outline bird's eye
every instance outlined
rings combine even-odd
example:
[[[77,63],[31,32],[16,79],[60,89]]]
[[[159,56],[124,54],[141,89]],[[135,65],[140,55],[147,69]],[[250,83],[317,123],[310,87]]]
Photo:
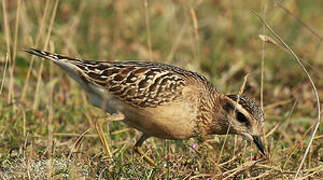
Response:
[[[238,111],[236,113],[236,117],[238,121],[242,123],[246,123],[248,126],[249,122],[245,115]]]

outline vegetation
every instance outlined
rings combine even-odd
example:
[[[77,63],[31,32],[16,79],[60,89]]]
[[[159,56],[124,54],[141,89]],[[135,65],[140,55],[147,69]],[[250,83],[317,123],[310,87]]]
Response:
[[[259,34],[270,35],[261,22],[251,13],[252,9],[260,14],[300,56],[317,86],[319,95],[323,99],[323,55],[321,34],[323,27],[322,0],[251,1],[172,0],[154,1],[145,0],[129,1],[124,0],[112,1],[102,1],[98,0],[84,1],[35,0],[31,1],[13,0],[2,0],[0,14],[0,179],[43,179],[47,178],[60,179],[92,179],[96,178],[117,179],[122,178],[135,179],[293,179],[306,148],[316,116],[316,105],[311,87],[300,68],[285,51],[275,46],[265,44],[258,38]],[[133,151],[132,147],[141,133],[119,122],[110,122],[106,132],[113,154],[112,160],[104,158],[103,149],[95,130],[95,121],[100,118],[108,117],[105,113],[89,104],[84,91],[55,65],[31,56],[21,51],[30,47],[87,59],[124,60],[144,59],[170,64],[201,73],[226,94],[238,93],[245,75],[249,73],[244,94],[255,98],[264,108],[266,119],[264,134],[268,157],[264,158],[253,144],[249,144],[239,136],[211,136],[204,142],[194,139],[175,141],[150,138],[143,146],[149,156],[157,162],[158,167],[152,167]],[[317,179],[323,176],[322,125],[315,137],[309,153],[298,177],[302,179]]]

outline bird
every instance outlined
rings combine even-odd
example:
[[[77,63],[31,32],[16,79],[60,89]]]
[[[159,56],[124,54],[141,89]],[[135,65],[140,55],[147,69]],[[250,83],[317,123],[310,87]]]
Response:
[[[90,103],[95,106],[112,115],[120,113],[124,115],[123,122],[132,127],[142,132],[142,134],[134,146],[135,151],[142,155],[149,162],[154,165],[154,161],[144,153],[141,147],[144,141],[151,137],[155,137],[163,139],[180,140],[196,137],[202,137],[208,135],[223,135],[227,134],[240,135],[249,141],[254,143],[261,153],[265,156],[265,147],[262,141],[263,129],[265,119],[263,111],[253,98],[237,94],[226,95],[222,93],[204,76],[196,72],[190,71],[174,66],[166,64],[144,61],[102,61],[81,59],[30,48],[24,51],[30,54],[38,56],[49,60],[53,62],[57,65],[81,86],[86,92]],[[106,153],[111,156],[102,128],[102,123],[97,123],[97,131],[101,141],[105,147]]]

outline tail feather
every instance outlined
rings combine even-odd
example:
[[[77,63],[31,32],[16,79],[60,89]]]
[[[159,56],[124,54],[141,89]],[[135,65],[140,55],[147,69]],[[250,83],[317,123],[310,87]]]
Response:
[[[78,63],[83,61],[83,60],[75,58],[73,58],[57,54],[55,54],[48,52],[32,48],[29,49],[24,51],[30,54],[34,55],[47,59],[51,60],[55,62],[59,63],[63,61],[70,61],[70,63],[77,62],[78,62]]]
[[[65,72],[71,77],[79,83],[84,87],[87,88],[88,86],[87,84],[89,83],[86,77],[83,76],[85,75],[83,72],[76,64],[78,64],[82,63],[82,60],[68,57],[43,51],[36,49],[31,48],[29,49],[24,51],[30,54],[38,56],[43,58],[48,59],[52,61],[56,64]]]
[[[57,55],[44,51],[39,50],[37,49],[31,48],[27,50],[24,51],[30,54],[38,56],[44,58],[56,61],[60,59],[59,58]]]

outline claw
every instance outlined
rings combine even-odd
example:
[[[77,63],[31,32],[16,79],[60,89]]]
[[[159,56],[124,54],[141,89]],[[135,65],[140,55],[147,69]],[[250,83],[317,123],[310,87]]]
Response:
[[[145,154],[141,148],[142,147],[136,146],[134,148],[135,152],[136,152],[141,155],[144,159],[145,160],[150,164],[155,167],[157,166],[154,160],[153,160],[148,156]]]

